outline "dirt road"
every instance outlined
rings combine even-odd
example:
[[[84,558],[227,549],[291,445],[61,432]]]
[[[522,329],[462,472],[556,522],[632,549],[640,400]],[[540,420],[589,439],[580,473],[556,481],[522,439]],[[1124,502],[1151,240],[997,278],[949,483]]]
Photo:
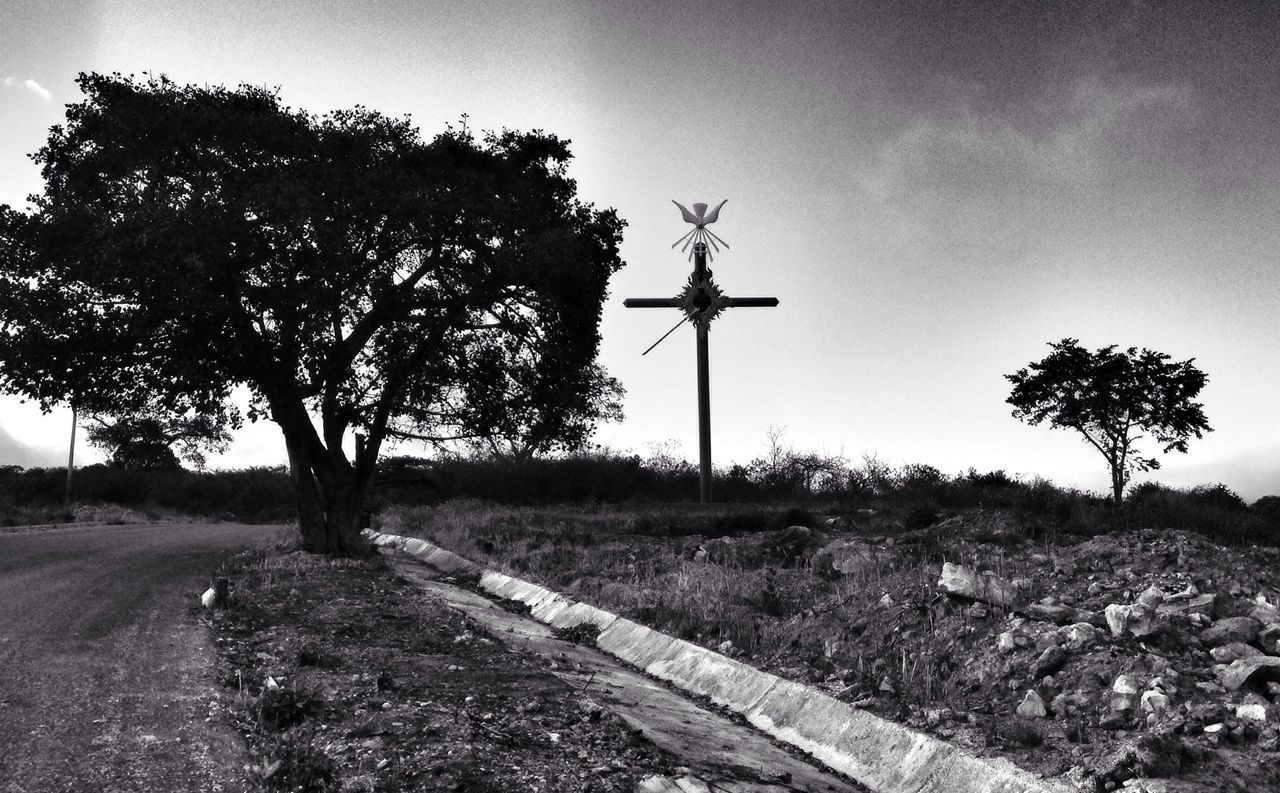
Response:
[[[210,716],[212,681],[207,633],[197,622],[196,598],[219,561],[230,551],[270,534],[274,529],[262,526],[177,524],[162,526],[109,526],[0,535],[0,747],[0,793],[47,791],[241,791],[242,746],[235,732]]]

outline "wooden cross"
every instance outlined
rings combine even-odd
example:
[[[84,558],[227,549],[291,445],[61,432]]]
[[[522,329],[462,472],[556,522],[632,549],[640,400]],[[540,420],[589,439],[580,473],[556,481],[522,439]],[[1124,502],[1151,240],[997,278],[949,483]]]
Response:
[[[685,313],[684,319],[659,339],[658,344],[686,321],[694,323],[696,330],[700,468],[700,501],[710,503],[712,496],[708,331],[710,323],[726,308],[741,307],[776,307],[780,301],[774,297],[757,297],[735,298],[724,295],[712,279],[712,273],[707,267],[708,243],[724,242],[704,227],[717,219],[719,207],[708,217],[705,204],[693,204],[696,215],[681,207],[685,220],[695,224],[695,229],[675,244],[693,236],[693,271],[684,290],[675,298],[631,298],[624,300],[624,306],[631,308],[679,308]],[[653,349],[655,343],[645,353]]]

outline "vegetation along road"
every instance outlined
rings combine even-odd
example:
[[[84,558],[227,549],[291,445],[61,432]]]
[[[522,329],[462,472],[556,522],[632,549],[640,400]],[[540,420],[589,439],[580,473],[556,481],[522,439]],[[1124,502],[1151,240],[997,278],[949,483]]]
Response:
[[[222,557],[271,531],[269,527],[228,524],[180,524],[157,526],[99,526],[0,535],[0,747],[0,793],[39,791],[240,790],[243,747],[234,730],[209,717],[212,681],[207,633],[199,627],[198,598]]]

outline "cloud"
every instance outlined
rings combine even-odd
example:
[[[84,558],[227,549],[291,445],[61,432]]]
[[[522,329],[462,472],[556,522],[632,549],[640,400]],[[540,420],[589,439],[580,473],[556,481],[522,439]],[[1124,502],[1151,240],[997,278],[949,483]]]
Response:
[[[0,80],[0,84],[7,88],[12,87],[20,87],[34,94],[46,103],[52,100],[52,93],[35,80],[31,79],[20,80],[11,76]]]
[[[1082,190],[1117,175],[1117,168],[1140,165],[1157,156],[1162,141],[1184,128],[1196,115],[1195,97],[1188,87],[1172,83],[1114,84],[1092,77],[1081,79],[1045,99],[1001,112],[977,112],[962,91],[954,103],[913,119],[896,130],[850,170],[853,181],[873,203],[904,226],[939,229],[954,225],[962,229],[986,230],[1016,222],[1030,198],[1063,190]]]

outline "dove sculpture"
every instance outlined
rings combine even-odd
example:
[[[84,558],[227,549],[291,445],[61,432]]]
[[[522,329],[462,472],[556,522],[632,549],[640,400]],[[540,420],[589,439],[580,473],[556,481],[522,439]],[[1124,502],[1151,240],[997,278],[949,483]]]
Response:
[[[696,243],[708,244],[719,253],[721,245],[727,250],[729,246],[725,241],[705,227],[717,220],[721,208],[727,203],[726,199],[708,212],[708,205],[700,202],[694,203],[692,212],[683,205],[676,201],[672,201],[681,211],[683,220],[695,226],[670,247],[674,248],[684,242],[681,252],[685,252],[690,246]]]

